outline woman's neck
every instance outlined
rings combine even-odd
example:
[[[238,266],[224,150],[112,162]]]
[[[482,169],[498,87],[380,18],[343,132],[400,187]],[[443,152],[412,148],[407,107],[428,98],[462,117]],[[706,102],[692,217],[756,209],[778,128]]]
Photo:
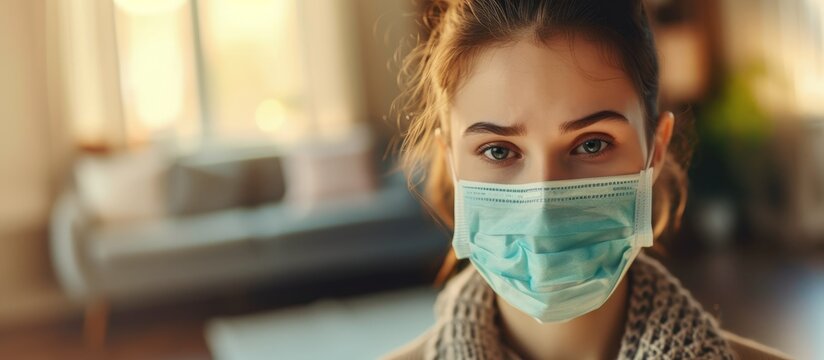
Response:
[[[628,301],[628,276],[624,276],[611,296],[602,307],[568,322],[540,324],[531,317],[509,304],[498,295],[496,301],[502,321],[502,334],[506,343],[525,359],[617,359],[625,326]]]

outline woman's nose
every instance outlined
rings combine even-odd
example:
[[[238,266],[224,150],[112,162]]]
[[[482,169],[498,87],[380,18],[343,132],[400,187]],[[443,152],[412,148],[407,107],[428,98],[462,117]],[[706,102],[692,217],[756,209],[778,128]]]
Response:
[[[546,156],[533,162],[529,171],[527,171],[527,177],[526,182],[550,181],[559,180],[563,180],[571,178],[569,172],[563,162],[557,159]]]

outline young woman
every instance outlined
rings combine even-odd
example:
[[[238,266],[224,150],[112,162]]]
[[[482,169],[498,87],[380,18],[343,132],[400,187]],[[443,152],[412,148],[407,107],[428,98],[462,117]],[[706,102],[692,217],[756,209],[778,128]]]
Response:
[[[429,33],[405,61],[406,92],[402,98],[403,118],[409,121],[401,151],[410,179],[424,179],[424,200],[444,223],[454,228],[453,244],[442,274],[453,274],[434,305],[438,321],[425,334],[387,358],[466,359],[648,359],[689,359],[778,358],[767,349],[722,331],[717,323],[659,263],[643,254],[642,249],[653,245],[653,239],[680,216],[684,207],[686,182],[684,170],[669,146],[676,122],[672,113],[658,110],[658,65],[652,35],[640,0],[565,0],[543,1],[493,0],[435,0],[422,19]]]

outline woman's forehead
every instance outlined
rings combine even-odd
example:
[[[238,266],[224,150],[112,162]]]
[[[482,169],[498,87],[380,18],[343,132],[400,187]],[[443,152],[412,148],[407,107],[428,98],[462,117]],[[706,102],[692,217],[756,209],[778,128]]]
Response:
[[[542,132],[546,131],[571,119],[575,119],[603,110],[615,111],[624,115],[634,127],[643,130],[643,106],[628,76],[605,52],[604,46],[579,36],[571,38],[562,37],[543,43],[522,40],[506,46],[492,47],[483,52],[475,59],[472,71],[458,91],[451,106],[452,124],[459,132],[475,121],[494,121],[510,125],[518,123]]]

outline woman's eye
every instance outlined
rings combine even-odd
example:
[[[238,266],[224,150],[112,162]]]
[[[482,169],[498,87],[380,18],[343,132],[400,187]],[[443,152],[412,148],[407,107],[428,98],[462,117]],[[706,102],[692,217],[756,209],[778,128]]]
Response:
[[[597,139],[589,139],[580,144],[574,151],[574,154],[592,155],[597,154],[603,151],[611,144],[603,140]]]
[[[495,161],[500,161],[505,160],[513,156],[515,154],[509,149],[504,147],[496,146],[491,146],[484,149],[483,154],[485,156],[489,159]]]

